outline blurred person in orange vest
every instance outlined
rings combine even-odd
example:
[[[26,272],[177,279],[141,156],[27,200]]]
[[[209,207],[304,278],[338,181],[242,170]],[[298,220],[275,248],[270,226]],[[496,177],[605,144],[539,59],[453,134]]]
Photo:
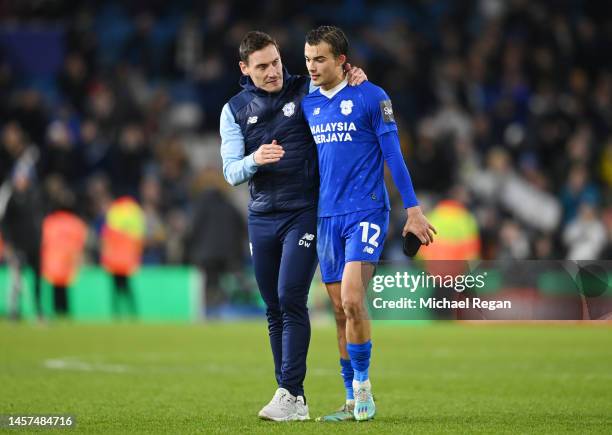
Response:
[[[129,314],[133,316],[137,314],[137,307],[135,297],[128,278],[140,267],[143,249],[143,241],[145,229],[144,214],[142,209],[136,201],[130,197],[125,196],[117,199],[110,206],[106,215],[106,220],[101,233],[101,264],[113,277],[114,284],[113,301],[113,308],[115,315],[120,315],[120,298],[127,300]]]
[[[42,247],[41,252],[42,274],[45,279],[53,285],[53,297],[55,313],[61,316],[68,314],[68,307],[67,288],[72,284],[81,263],[84,247],[87,236],[87,225],[72,211],[74,204],[74,196],[65,184],[61,176],[52,174],[47,180],[45,186],[52,212],[44,218],[42,230]]]

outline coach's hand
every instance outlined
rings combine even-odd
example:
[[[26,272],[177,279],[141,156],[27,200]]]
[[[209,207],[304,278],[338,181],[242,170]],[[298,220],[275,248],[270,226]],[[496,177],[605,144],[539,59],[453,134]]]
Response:
[[[429,222],[422,212],[420,206],[416,206],[407,209],[407,220],[402,232],[402,236],[404,236],[409,232],[415,234],[424,245],[428,245],[434,241],[433,234],[437,234],[436,230]]]
[[[254,154],[254,159],[255,163],[259,166],[275,163],[279,161],[284,155],[284,151],[282,146],[278,145],[276,140],[273,140],[271,144],[264,144],[260,146]]]
[[[367,76],[364,71],[360,68],[351,66],[349,63],[345,63],[344,68],[345,68],[346,76],[349,85],[355,86],[360,84],[368,80]]]

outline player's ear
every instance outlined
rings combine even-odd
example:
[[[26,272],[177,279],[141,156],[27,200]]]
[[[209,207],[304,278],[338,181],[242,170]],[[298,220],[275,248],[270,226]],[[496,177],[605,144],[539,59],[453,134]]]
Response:
[[[243,75],[248,75],[248,66],[245,62],[241,61],[239,61],[239,66],[241,71]]]
[[[347,69],[345,67],[345,65],[347,61],[347,56],[343,54],[340,54],[337,59],[340,65],[342,65],[343,69]]]

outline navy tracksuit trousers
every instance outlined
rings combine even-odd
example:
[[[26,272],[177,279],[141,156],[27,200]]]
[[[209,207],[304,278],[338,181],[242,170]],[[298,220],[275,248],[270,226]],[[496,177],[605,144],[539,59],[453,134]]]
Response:
[[[304,395],[303,384],[306,372],[306,360],[310,338],[310,324],[307,306],[308,292],[317,264],[316,241],[317,211],[316,207],[291,211],[264,213],[249,212],[248,224],[250,244],[256,279],[262,297],[267,307],[266,311],[270,342],[274,359],[275,373],[279,387],[286,388],[292,395]]]

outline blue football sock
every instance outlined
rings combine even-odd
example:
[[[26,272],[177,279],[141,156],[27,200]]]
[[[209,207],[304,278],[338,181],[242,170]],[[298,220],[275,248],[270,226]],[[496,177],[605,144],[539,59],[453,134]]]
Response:
[[[372,344],[369,339],[367,342],[360,344],[347,343],[347,350],[349,354],[354,373],[354,379],[360,382],[366,382],[369,378],[368,370],[370,362]]]
[[[352,386],[353,377],[354,373],[352,365],[350,360],[346,359],[340,358],[341,374],[343,378],[344,384],[346,391],[346,400],[354,400],[354,394]]]

